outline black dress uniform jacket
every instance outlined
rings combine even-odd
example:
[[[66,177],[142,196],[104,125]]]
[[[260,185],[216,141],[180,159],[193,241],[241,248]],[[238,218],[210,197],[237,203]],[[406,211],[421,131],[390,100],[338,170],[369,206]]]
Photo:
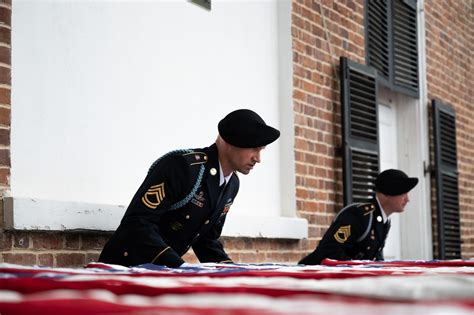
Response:
[[[166,155],[155,162],[142,184],[133,198],[118,228],[104,247],[99,259],[100,262],[129,266],[150,263],[172,267],[180,266],[184,262],[181,257],[192,247],[200,262],[231,262],[219,240],[226,216],[238,192],[240,181],[234,172],[225,187],[219,187],[220,171],[217,148],[215,144],[207,148],[187,150]]]
[[[374,198],[371,203],[361,204],[353,204],[344,208],[338,213],[317,247],[314,251],[299,262],[301,264],[311,265],[320,264],[323,259],[327,258],[339,260],[383,260],[383,249],[390,225],[389,221],[384,224],[382,219],[382,215],[377,200]]]

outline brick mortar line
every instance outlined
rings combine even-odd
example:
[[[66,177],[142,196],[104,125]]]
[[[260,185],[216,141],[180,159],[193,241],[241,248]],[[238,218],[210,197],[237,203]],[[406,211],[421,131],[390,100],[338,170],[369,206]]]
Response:
[[[327,51],[322,48],[318,47],[312,46],[308,43],[299,38],[293,38],[293,40],[297,41],[305,45],[315,49],[323,55],[329,56],[332,57]],[[324,60],[321,60],[314,56],[308,54],[304,52],[296,51],[295,52],[303,56],[314,59],[315,60],[324,64],[328,64],[328,63]],[[327,41],[324,37],[323,39],[325,43]],[[333,64],[329,63],[331,65]]]
[[[324,84],[316,83],[315,81],[311,81],[311,80],[304,77],[297,77],[297,79],[303,82],[307,82],[308,83],[313,84],[320,87],[328,87],[328,86]],[[293,85],[294,88],[297,89],[301,90],[302,89],[297,86]],[[334,77],[332,76],[326,75],[328,76],[325,77],[332,78]],[[327,64],[330,65],[332,68],[332,64]],[[301,91],[306,91],[308,94],[308,91],[304,90]]]
[[[295,90],[299,90],[303,91],[310,96],[313,97],[317,95],[324,97],[324,94],[331,88],[328,86],[323,85],[319,85],[312,83],[307,83],[310,84],[314,84],[316,87],[316,89],[320,89],[322,91],[317,91],[313,92],[298,88],[299,87],[294,87]],[[312,104],[307,100],[303,100],[296,98],[293,100],[298,104],[315,108],[322,110],[323,110],[328,113],[334,113],[325,108],[327,104],[324,104],[324,107],[320,107],[316,104]],[[331,98],[327,98],[325,97],[326,98],[321,98],[321,100],[333,102],[335,102],[336,101]],[[302,112],[294,112],[297,114],[301,114],[306,116],[313,117],[304,113],[304,111],[300,111]]]
[[[340,35],[337,33],[331,32],[332,38],[342,41],[346,41],[349,43],[351,43],[357,47],[362,49],[362,47],[359,47],[357,43],[353,40],[348,37],[344,37]],[[316,38],[321,39],[325,42],[327,41],[325,38],[318,35],[306,30],[306,29],[299,28],[299,27],[295,25],[295,27],[303,33],[312,37]],[[345,28],[341,28],[348,31],[349,34],[355,34],[360,37],[365,43],[365,36],[351,30],[348,30]],[[302,39],[304,38],[298,37],[293,37],[293,39],[305,44],[310,44]],[[317,46],[309,46],[311,47],[324,52],[325,51],[321,48]],[[324,28],[322,25],[321,27],[324,32]]]
[[[308,46],[316,50],[322,54],[327,55],[329,55],[326,50],[325,50],[321,47],[317,46],[313,46],[309,43],[298,37],[294,37],[293,40],[298,42],[303,45]],[[316,58],[311,55],[307,54],[306,52],[296,51],[294,51],[301,54],[305,56]],[[342,40],[342,39],[347,39],[346,38],[338,36],[337,37]],[[315,36],[313,37],[320,38],[319,36],[312,35]],[[323,38],[324,42],[326,42],[326,40],[327,39]],[[347,40],[350,42],[353,42],[348,39]]]
[[[328,114],[333,115],[339,114],[340,116],[340,113],[335,113],[335,112],[328,109],[323,108],[316,105],[310,104],[309,102],[303,103],[302,101],[296,100],[295,103],[302,106],[313,108],[320,111],[324,114]],[[310,118],[314,119],[315,117],[304,113],[305,112],[294,112],[295,116],[301,116],[306,118]],[[296,126],[307,126],[305,125],[297,124],[295,123]],[[319,116],[315,118],[318,118],[322,119],[322,117],[319,117]]]
[[[295,148],[298,152],[305,153],[318,154],[317,156],[327,157],[333,159],[337,158],[335,156],[331,156],[319,153],[318,153],[311,151],[304,150],[299,148]],[[336,148],[337,148],[339,147],[333,146],[331,147]],[[304,163],[302,160],[300,163]]]
[[[325,6],[320,3],[320,8],[324,10],[324,9],[331,12],[332,13],[334,13],[340,17],[343,18],[349,22],[355,24],[356,26],[360,26],[360,24],[359,24],[352,19],[351,19],[347,17],[343,14],[338,12],[327,6]],[[306,8],[314,14],[321,17],[322,19],[322,14],[314,9],[310,8],[304,4],[299,6]],[[297,15],[302,19],[308,21],[312,24],[316,25],[320,25],[313,22],[302,14],[302,11],[300,14],[293,12],[291,13]],[[362,15],[357,12],[350,9],[346,6],[343,6],[349,9],[347,10],[350,11],[354,13],[354,15],[362,19],[362,22],[364,22],[364,17],[363,13]],[[328,20],[331,21],[335,24],[339,26],[343,26],[342,23],[338,23],[334,21],[331,19]],[[362,5],[362,9],[364,10],[364,8]],[[324,15],[328,17],[330,16],[326,15]]]
[[[295,139],[306,141],[310,141],[312,143],[317,144],[321,144],[326,145],[330,147],[335,147],[335,145],[327,143],[327,142],[316,140],[318,139],[309,139],[303,136],[295,136]],[[317,131],[323,133],[323,135],[332,135],[331,133],[327,132],[317,129],[312,128],[307,126],[299,126],[297,127],[303,128],[309,131]]]
[[[298,127],[309,130],[316,130],[322,133],[323,133],[323,135],[332,135],[335,133],[322,130],[318,129],[314,129],[314,127],[311,127],[307,125],[295,124],[296,127]],[[296,138],[307,139],[301,136],[295,136],[295,138]],[[323,122],[328,122],[330,121],[323,120]],[[326,142],[321,142],[324,143]]]
[[[327,41],[325,38],[318,35],[312,33],[304,29],[303,29],[296,26],[294,27],[296,28],[302,32],[315,38],[321,39],[322,41],[327,42]],[[338,35],[340,34],[331,33],[332,36],[333,34],[335,39],[336,38],[342,41],[342,40],[346,40],[351,43],[355,44],[354,42],[347,38],[345,38]],[[302,39],[303,38],[297,37],[296,36],[291,38],[294,40],[296,40],[300,42],[306,44],[310,44]],[[320,48],[316,46],[309,46],[313,48],[315,47],[323,51],[322,48]],[[356,46],[361,49],[364,47],[362,47]],[[349,50],[345,50],[348,52],[349,52]],[[323,30],[324,32],[324,28],[323,26]],[[332,40],[331,43],[333,42]]]
[[[295,139],[301,140],[315,145],[322,145],[328,148],[337,148],[337,146],[333,144],[328,144],[327,142],[316,140],[310,139],[303,137],[299,137]],[[301,148],[294,148],[297,150],[301,150],[300,152],[315,154],[319,154],[324,157],[329,156],[325,153],[315,152],[305,150]]]
[[[320,179],[320,177],[312,176],[308,174],[305,174],[305,177],[312,179]],[[330,167],[325,167],[321,166],[320,168],[324,170],[331,170],[331,171],[335,169]],[[295,163],[301,164],[303,166],[307,163],[300,162],[298,161]]]
[[[308,174],[302,174],[300,175],[304,175],[305,178],[316,179],[322,179],[322,177],[313,176]],[[331,168],[327,167],[325,168],[321,168],[324,170],[334,170]],[[297,176],[299,175],[297,174],[296,174]]]
[[[294,89],[300,91],[307,92],[305,93],[310,93],[312,95],[320,95],[318,94],[312,94],[312,93],[302,89],[297,86],[293,86]],[[325,97],[321,95],[323,100],[329,100],[334,101],[331,99],[325,98]],[[300,79],[301,81],[305,81],[309,83],[313,83],[313,82],[305,80]],[[328,87],[325,85],[323,85],[323,87]]]
[[[42,249],[36,248],[20,249],[13,247],[8,251],[2,251],[2,253],[10,253],[14,252],[16,254],[26,254],[24,253],[33,254],[53,254],[51,255],[58,254],[70,253],[73,254],[93,254],[98,252],[102,250],[102,249],[93,250],[91,249],[86,250],[82,249],[73,250],[71,249],[56,249],[40,248]]]
[[[318,191],[336,191],[335,189],[325,188],[317,188],[313,186],[308,186],[299,184],[295,186],[297,187],[295,188],[306,189],[315,189]],[[317,180],[322,180],[326,183],[328,182],[332,183],[334,181],[329,179],[325,180],[318,178],[315,177],[310,179]],[[310,176],[305,176],[305,180],[307,178],[310,178]]]
[[[296,174],[298,177],[298,175],[303,176],[306,178],[313,179],[321,179],[321,178],[316,176],[312,176],[308,174]],[[327,170],[331,171],[335,169],[328,167],[321,167],[318,169],[326,170],[327,172]],[[304,166],[308,163],[299,162],[298,160],[298,166]]]
[[[303,199],[302,197],[298,197],[297,200],[300,201],[304,202],[311,201],[315,200],[314,201],[321,205],[329,205],[327,204],[322,203],[320,202],[316,202],[320,199],[315,198],[317,197],[311,198],[307,197],[309,198]],[[307,188],[314,192],[326,193],[331,192],[329,193],[334,193],[335,191],[333,190],[329,191],[325,191],[322,189]]]
[[[303,106],[313,107],[321,111],[326,114],[335,114],[333,110],[329,110],[324,107],[321,107],[317,105],[313,104],[311,104],[307,101],[302,101],[298,99],[295,99],[294,102]],[[303,113],[305,112],[299,112],[295,111],[295,115],[300,115],[304,117],[312,118],[315,117],[310,115]],[[330,102],[334,102],[334,100],[328,99],[322,99],[321,97],[321,100]],[[310,94],[308,95],[312,96],[315,94]]]

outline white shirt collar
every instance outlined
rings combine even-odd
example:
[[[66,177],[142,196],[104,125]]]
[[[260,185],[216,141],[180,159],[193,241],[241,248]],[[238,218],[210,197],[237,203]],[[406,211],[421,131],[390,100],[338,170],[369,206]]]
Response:
[[[382,218],[384,225],[387,222],[388,218],[383,208],[380,203],[380,202],[377,197],[375,197],[378,204],[381,212]]]
[[[229,176],[224,177],[222,167],[220,161],[219,162],[219,175],[220,173],[219,186],[221,186],[227,184],[229,180],[232,175],[232,173],[231,172]]]

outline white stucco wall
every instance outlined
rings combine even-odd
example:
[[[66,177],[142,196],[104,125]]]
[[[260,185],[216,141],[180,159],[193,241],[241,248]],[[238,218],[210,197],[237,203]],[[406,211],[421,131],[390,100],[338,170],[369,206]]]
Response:
[[[291,125],[292,116],[287,115],[292,103],[287,99],[282,104],[280,88],[281,61],[291,64],[291,52],[282,59],[279,38],[279,6],[276,1],[212,1],[212,12],[185,1],[13,1],[12,30],[12,71],[11,196],[15,198],[127,206],[143,179],[149,166],[154,160],[172,149],[202,147],[212,144],[216,137],[218,121],[230,111],[240,108],[254,109],[272,126]],[[292,192],[282,192],[280,187],[294,188],[294,177],[282,179],[282,169],[292,168],[291,159],[282,156],[281,143],[289,147],[293,143],[284,138],[263,151],[263,162],[247,176],[241,176],[241,191],[231,210],[231,215],[275,217],[293,212],[282,208],[282,196],[293,196]],[[285,206],[295,204],[284,199]],[[287,0],[286,11],[292,6]],[[282,180],[289,181],[288,185],[282,185]],[[108,220],[97,216],[96,220]],[[284,152],[293,152],[291,147]]]

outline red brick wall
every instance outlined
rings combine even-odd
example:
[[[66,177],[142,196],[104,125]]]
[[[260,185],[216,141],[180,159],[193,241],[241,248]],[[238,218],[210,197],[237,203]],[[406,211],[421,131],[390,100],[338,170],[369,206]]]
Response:
[[[10,118],[11,106],[11,92],[10,94],[11,85],[11,0],[7,1],[0,1],[0,196],[3,196],[9,187],[10,167],[10,130],[11,122]],[[10,237],[4,233],[0,226],[0,252],[12,250],[8,240]],[[3,222],[3,209],[0,205],[0,223]],[[0,256],[0,261],[3,259]]]
[[[342,205],[341,187],[341,159],[336,154],[336,148],[340,146],[340,120],[338,68],[339,56],[343,55],[360,62],[364,61],[363,7],[356,1],[323,1],[323,3],[308,1],[294,1],[292,14],[293,24],[292,28],[294,52],[293,56],[294,76],[295,143],[297,206],[300,215],[308,219],[310,224],[309,240],[278,240],[242,238],[224,238],[223,242],[233,260],[239,262],[296,262],[305,254],[313,249],[336,211]],[[8,262],[42,264],[56,266],[68,266],[81,265],[96,258],[109,234],[77,233],[63,233],[17,232],[15,233],[4,233],[0,241],[2,252],[1,260]],[[191,253],[184,257],[190,261],[195,261],[195,256]]]
[[[293,1],[293,22],[292,33],[293,37],[294,101],[295,127],[296,197],[299,214],[309,221],[309,240],[303,243],[303,252],[308,252],[314,249],[329,225],[334,215],[342,207],[342,161],[336,150],[341,147],[339,57],[344,56],[363,64],[365,59],[364,42],[364,8],[360,1]]]
[[[448,1],[425,1],[426,29],[426,52],[428,96],[429,100],[438,99],[454,107],[456,113],[457,143],[461,224],[462,252],[464,258],[474,258],[474,135],[474,81],[473,68],[474,32],[474,20],[473,3],[469,0],[450,0]],[[436,209],[434,203],[432,209]]]
[[[11,33],[10,29],[11,25],[11,0],[6,1],[0,1],[0,192],[2,195],[5,190],[9,188],[10,166],[10,127],[11,99],[10,95],[11,83]]]
[[[1,261],[20,264],[36,264],[50,266],[81,266],[89,262],[98,260],[99,253],[109,236],[108,233],[72,232],[30,232],[24,231],[8,232],[2,234],[0,238],[0,250],[2,253]]]
[[[363,1],[315,1],[293,0],[292,20],[294,87],[293,94],[294,103],[296,198],[298,213],[309,221],[309,239],[302,241],[241,238],[223,238],[224,245],[232,259],[237,262],[296,262],[305,254],[313,250],[335,214],[342,205],[342,179],[341,158],[337,153],[337,148],[341,146],[340,106],[339,57],[344,56],[363,64],[365,60],[364,41],[364,14]],[[472,160],[474,146],[472,138],[474,122],[472,77],[473,18],[469,0],[459,1],[426,1],[428,91],[430,98],[437,97],[455,106],[458,116],[458,144],[462,216],[463,252],[465,257],[474,257],[474,209],[472,205],[474,164]],[[79,266],[91,261],[97,260],[99,253],[110,233],[74,232],[5,232],[0,234],[0,261],[29,264],[38,264],[54,266]],[[0,24],[0,78],[1,82],[0,89],[0,189],[8,188],[9,166],[10,86],[10,68],[2,65],[10,65],[10,29]],[[0,20],[10,26],[10,1],[3,1],[0,10]],[[197,261],[190,252],[184,258],[191,262]]]

